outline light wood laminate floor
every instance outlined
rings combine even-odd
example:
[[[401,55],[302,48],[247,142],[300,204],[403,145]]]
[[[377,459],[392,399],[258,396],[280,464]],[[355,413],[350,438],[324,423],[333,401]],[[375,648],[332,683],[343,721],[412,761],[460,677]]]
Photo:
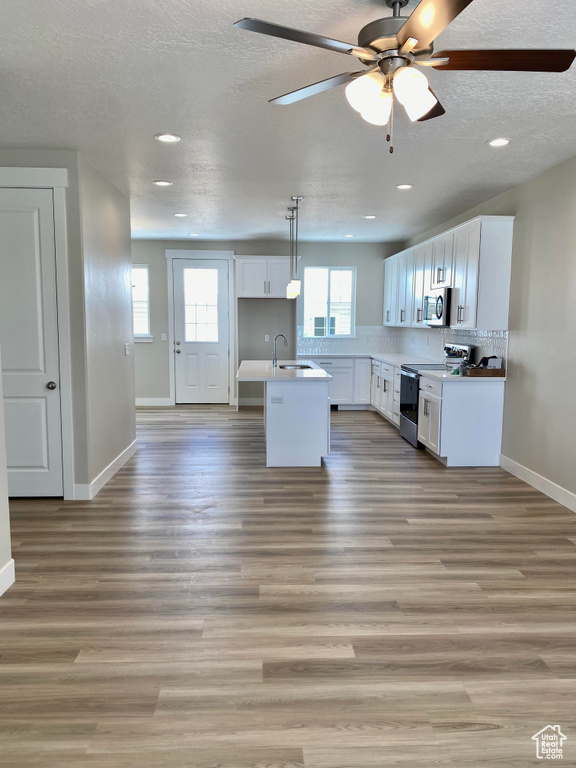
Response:
[[[500,469],[446,469],[424,452],[414,450],[378,415],[368,412],[333,412],[332,454],[321,469],[266,469],[261,412],[218,407],[139,410],[139,452],[92,502],[18,501],[12,504],[13,545],[18,583],[0,599],[0,767],[7,768],[377,768],[381,766],[450,766],[518,768],[540,765],[531,736],[548,724],[559,724],[566,737],[564,765],[576,765],[575,597],[576,516]]]

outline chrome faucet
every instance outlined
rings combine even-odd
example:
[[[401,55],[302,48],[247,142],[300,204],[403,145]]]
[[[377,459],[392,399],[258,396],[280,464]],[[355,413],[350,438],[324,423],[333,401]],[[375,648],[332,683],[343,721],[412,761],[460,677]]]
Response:
[[[277,359],[276,342],[279,337],[284,338],[284,343],[287,348],[288,342],[284,334],[280,333],[274,337],[273,342],[273,355],[272,362],[274,369],[277,365],[278,360]]]

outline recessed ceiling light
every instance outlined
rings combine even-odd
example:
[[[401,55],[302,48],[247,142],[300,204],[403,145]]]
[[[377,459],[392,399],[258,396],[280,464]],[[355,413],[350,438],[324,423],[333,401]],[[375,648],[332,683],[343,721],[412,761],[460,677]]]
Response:
[[[156,134],[154,138],[158,141],[165,143],[178,143],[182,138],[178,135],[170,133],[160,133]]]
[[[376,215],[365,215],[364,218],[368,220],[372,220],[377,218]]]
[[[174,216],[180,218],[187,217],[188,214],[184,213],[174,213]]]
[[[411,190],[413,187],[413,185],[411,184],[401,184],[397,185],[397,187],[398,190]]]
[[[194,237],[198,237],[199,235],[199,233],[189,233],[189,236]]]
[[[503,147],[507,146],[510,142],[510,140],[505,138],[498,138],[493,140],[486,142],[490,147],[496,148]]]
[[[347,234],[346,233],[345,238],[353,238],[356,236],[353,234]]]
[[[173,185],[171,181],[161,180],[154,180],[152,183],[157,186],[165,187]]]

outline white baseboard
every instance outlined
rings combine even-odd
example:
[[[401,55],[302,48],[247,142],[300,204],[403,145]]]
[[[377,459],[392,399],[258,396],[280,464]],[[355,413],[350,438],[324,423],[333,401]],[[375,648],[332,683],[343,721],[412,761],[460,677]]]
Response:
[[[500,466],[507,471],[543,493],[572,511],[576,512],[576,495],[564,488],[522,465],[503,455],[500,455]]]
[[[342,404],[337,406],[339,410],[353,410],[357,411],[362,410],[368,410],[372,407],[367,404],[359,404],[361,405],[356,404],[350,405]]]
[[[255,398],[239,398],[238,401],[239,406],[264,406],[264,397],[257,397]]]
[[[151,407],[167,407],[175,405],[173,404],[170,398],[136,398],[135,403],[136,406]]]
[[[135,453],[137,449],[137,441],[135,440],[104,469],[90,484],[74,484],[74,500],[92,500],[105,485],[116,473]]]
[[[15,569],[14,560],[10,559],[7,564],[0,569],[0,596],[9,589],[10,586],[14,583],[15,579]]]

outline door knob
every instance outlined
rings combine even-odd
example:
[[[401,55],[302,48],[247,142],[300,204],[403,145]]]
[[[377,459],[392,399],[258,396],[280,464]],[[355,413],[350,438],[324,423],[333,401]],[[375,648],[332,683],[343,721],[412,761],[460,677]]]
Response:
[[[176,341],[175,343],[176,345],[180,345],[181,343],[180,341]]]
[[[177,349],[175,350],[176,354],[181,354],[181,350],[179,349]]]
[[[51,381],[46,384],[47,389],[51,390],[55,390],[57,388],[57,384],[53,381]]]

